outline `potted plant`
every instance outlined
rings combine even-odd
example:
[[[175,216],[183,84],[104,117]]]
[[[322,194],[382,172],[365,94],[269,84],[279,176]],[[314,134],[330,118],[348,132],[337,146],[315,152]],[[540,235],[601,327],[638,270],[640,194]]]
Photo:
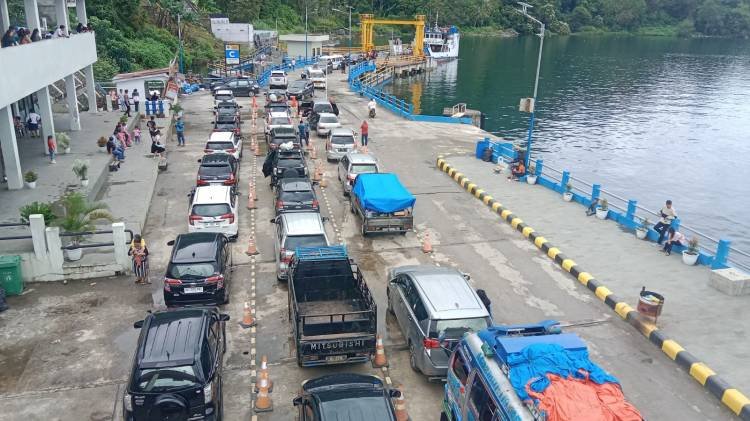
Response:
[[[650,224],[650,222],[647,218],[643,218],[641,221],[640,225],[636,227],[635,232],[636,237],[639,239],[644,239],[647,237]]]
[[[80,160],[76,160],[73,165],[72,170],[77,177],[78,177],[80,181],[82,186],[84,187],[88,186],[89,182],[88,175],[88,168],[89,166],[88,162]]]
[[[59,148],[63,150],[65,154],[69,154],[71,152],[70,143],[71,140],[69,135],[63,132],[55,133],[55,137]]]
[[[50,224],[54,221],[56,217],[52,210],[52,206],[51,203],[35,202],[22,206],[19,210],[21,219],[21,223],[28,224],[30,215],[38,214],[43,215],[46,224]]]
[[[26,186],[30,189],[34,189],[36,186],[36,182],[38,178],[38,174],[32,170],[28,170],[24,175],[24,179],[26,183]]]
[[[530,164],[527,172],[526,179],[527,183],[531,185],[532,185],[536,184],[537,180],[536,169],[535,165],[531,164]]]
[[[79,260],[82,256],[82,249],[78,247],[83,239],[87,235],[81,233],[93,231],[96,228],[94,222],[98,220],[103,220],[112,221],[113,218],[108,209],[107,205],[101,202],[90,203],[86,196],[79,192],[68,192],[60,199],[61,213],[56,215],[55,225],[60,227],[67,233],[76,234],[71,237],[70,244],[64,248],[64,252],[68,260],[73,261]]]
[[[608,214],[608,203],[607,199],[601,199],[599,202],[599,206],[596,210],[596,217],[599,219],[604,220],[607,218]]]
[[[183,107],[180,106],[182,105],[176,104],[172,105],[171,104],[171,109],[173,116],[178,117],[182,117],[183,113]]]
[[[563,200],[567,202],[570,202],[573,198],[572,187],[573,187],[571,182],[568,182],[565,186],[565,190],[563,194]]]
[[[120,117],[119,122],[123,124],[127,124],[128,122],[128,117],[125,115],[124,115]]]
[[[699,257],[699,242],[697,238],[693,237],[688,242],[687,249],[682,252],[682,261],[687,265],[691,266],[695,265]]]
[[[102,136],[101,137],[97,139],[97,146],[102,149],[106,147],[108,141],[106,137]]]

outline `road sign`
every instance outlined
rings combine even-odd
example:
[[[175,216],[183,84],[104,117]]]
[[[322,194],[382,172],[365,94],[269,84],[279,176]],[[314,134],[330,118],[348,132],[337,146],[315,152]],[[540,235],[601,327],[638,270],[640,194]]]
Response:
[[[225,63],[228,65],[235,65],[240,63],[240,44],[225,44]]]

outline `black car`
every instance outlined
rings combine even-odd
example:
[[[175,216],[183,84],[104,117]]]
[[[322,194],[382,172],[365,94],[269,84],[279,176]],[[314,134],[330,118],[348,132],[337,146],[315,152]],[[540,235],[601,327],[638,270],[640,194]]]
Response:
[[[329,421],[347,419],[366,421],[396,421],[395,411],[392,399],[401,396],[399,390],[387,388],[378,377],[351,373],[341,373],[323,376],[303,382],[301,394],[293,400],[293,404],[299,408],[299,421]]]
[[[165,303],[168,307],[190,304],[223,304],[228,302],[229,298],[228,284],[231,280],[233,262],[229,238],[222,233],[200,232],[177,235],[176,239],[167,243],[173,247],[170,259],[164,279],[163,292]]]
[[[222,377],[223,371],[223,358],[226,348],[225,322],[229,320],[229,315],[219,313],[216,308],[186,308],[149,314],[145,319],[134,323],[134,327],[141,329],[132,368],[123,398],[123,417],[124,421],[188,420],[221,421],[223,414]]]
[[[228,81],[226,83],[217,85],[213,87],[214,92],[220,89],[232,91],[235,97],[242,96],[250,97],[259,94],[260,90],[259,84],[255,80],[251,79],[242,78]]]
[[[226,120],[232,117],[236,118],[237,120],[241,120],[241,115],[240,110],[243,106],[239,106],[236,102],[232,101],[224,101],[218,103],[216,107],[214,107],[214,114],[217,120]]]
[[[269,152],[263,165],[263,173],[265,177],[271,176],[271,185],[275,187],[280,179],[289,178],[306,178],[308,174],[307,168],[303,152],[297,149],[287,150],[274,149]]]
[[[201,164],[198,171],[196,185],[199,186],[212,184],[237,185],[239,180],[238,177],[239,163],[235,157],[229,154],[209,154],[198,160]]]
[[[329,101],[325,100],[319,101],[314,101],[308,118],[308,123],[310,127],[316,127],[320,117],[320,114],[325,113],[330,113],[335,114],[335,110]]]
[[[291,116],[291,107],[285,102],[275,102],[266,104],[264,108],[267,116],[271,113],[278,113],[278,112],[290,114]]]
[[[268,138],[268,145],[269,149],[278,149],[280,144],[291,142],[294,146],[295,149],[299,149],[301,146],[300,140],[297,134],[293,128],[287,127],[276,127],[271,129]]]
[[[286,91],[285,89],[277,88],[272,88],[267,91],[265,95],[266,95],[266,101],[269,102],[274,102],[285,101],[286,99]],[[273,95],[276,99],[276,101],[271,101],[271,96]]]
[[[222,131],[230,131],[234,132],[236,136],[241,136],[241,124],[239,120],[235,117],[231,116],[227,116],[224,118],[218,118],[214,123],[213,132]]]
[[[275,207],[277,215],[285,212],[308,211],[320,211],[319,204],[312,184],[308,178],[284,178],[279,181],[279,185],[276,190]]]
[[[295,96],[297,100],[301,100],[314,97],[314,87],[313,83],[309,80],[305,79],[295,80],[296,81],[291,82],[287,88],[286,93],[287,97],[291,99],[291,97]]]

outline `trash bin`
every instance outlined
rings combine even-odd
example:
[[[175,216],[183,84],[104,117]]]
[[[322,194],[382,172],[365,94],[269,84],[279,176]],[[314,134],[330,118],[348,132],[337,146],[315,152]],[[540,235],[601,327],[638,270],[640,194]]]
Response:
[[[7,295],[20,295],[23,290],[23,280],[21,272],[21,257],[16,255],[14,256],[0,256],[0,285],[5,291]]]
[[[484,154],[485,149],[486,149],[491,146],[490,145],[490,141],[488,139],[484,139],[477,142],[476,148],[475,151],[475,157],[478,159],[482,159]]]

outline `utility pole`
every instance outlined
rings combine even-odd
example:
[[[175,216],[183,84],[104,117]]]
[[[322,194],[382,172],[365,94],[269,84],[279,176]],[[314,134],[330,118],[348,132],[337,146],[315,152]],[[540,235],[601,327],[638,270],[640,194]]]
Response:
[[[351,56],[352,46],[352,10],[355,8],[349,5],[345,7],[349,8],[348,9],[349,26],[348,37],[348,43],[349,51],[348,56],[350,57]],[[333,11],[336,11],[342,13],[346,13],[336,8],[332,8]]]
[[[177,25],[178,27],[179,52],[179,72],[183,74],[185,73],[184,66],[184,59],[183,44],[181,30],[181,14],[178,13],[177,17],[178,19]]]
[[[305,60],[307,63],[308,57],[308,5],[306,1],[305,8]]]
[[[522,2],[516,2],[521,6],[521,10],[515,9],[520,13],[532,21],[540,25],[540,32],[538,35],[540,39],[539,51],[538,56],[534,86],[529,125],[527,143],[525,162],[525,166],[528,172],[530,161],[533,129],[535,121],[535,112],[539,78],[542,54],[545,31],[545,24],[537,19],[528,14],[527,9],[533,7],[532,5]]]

